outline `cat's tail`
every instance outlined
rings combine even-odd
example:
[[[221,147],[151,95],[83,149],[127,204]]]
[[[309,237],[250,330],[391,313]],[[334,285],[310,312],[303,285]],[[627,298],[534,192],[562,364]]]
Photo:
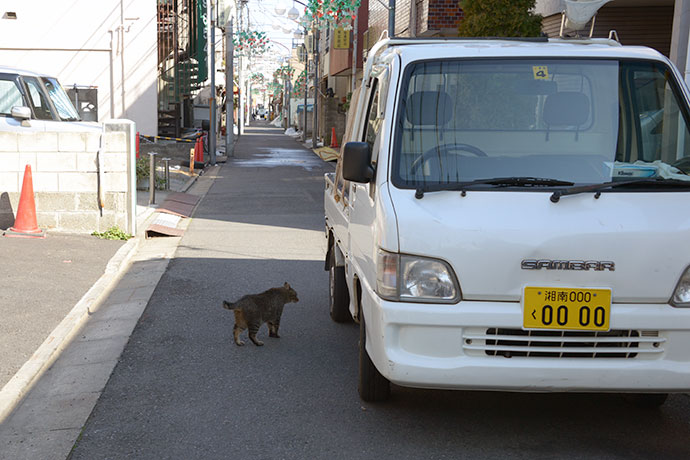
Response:
[[[230,310],[234,310],[235,309],[235,305],[225,300],[223,302],[223,308]]]

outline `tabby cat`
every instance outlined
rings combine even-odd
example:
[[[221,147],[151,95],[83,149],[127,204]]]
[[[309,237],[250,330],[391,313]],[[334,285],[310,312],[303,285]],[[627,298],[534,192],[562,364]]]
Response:
[[[270,337],[279,338],[278,331],[283,308],[286,303],[299,301],[296,291],[286,282],[283,286],[269,289],[261,293],[244,296],[234,303],[223,300],[223,307],[229,310],[234,310],[235,318],[235,324],[233,330],[235,344],[241,346],[245,344],[240,339],[240,335],[245,329],[249,329],[249,337],[255,345],[260,346],[264,343],[256,339],[256,335],[260,327],[264,322],[268,325]]]

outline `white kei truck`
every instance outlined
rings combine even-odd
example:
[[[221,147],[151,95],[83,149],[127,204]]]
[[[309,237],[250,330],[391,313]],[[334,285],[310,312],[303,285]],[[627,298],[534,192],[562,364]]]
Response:
[[[331,318],[336,322],[359,322],[359,396],[367,402],[389,398],[391,384],[416,388],[546,392],[616,392],[641,405],[662,405],[668,394],[690,390],[690,99],[680,73],[667,58],[650,48],[622,46],[613,39],[389,39],[380,40],[369,52],[360,89],[353,95],[345,144],[334,173],[325,176],[325,210]]]

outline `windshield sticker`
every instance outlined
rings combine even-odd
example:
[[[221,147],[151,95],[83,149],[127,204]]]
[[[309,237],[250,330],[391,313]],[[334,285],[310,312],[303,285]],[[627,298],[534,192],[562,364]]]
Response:
[[[548,68],[547,66],[533,66],[533,72],[535,81],[536,80],[547,80],[549,79]]]

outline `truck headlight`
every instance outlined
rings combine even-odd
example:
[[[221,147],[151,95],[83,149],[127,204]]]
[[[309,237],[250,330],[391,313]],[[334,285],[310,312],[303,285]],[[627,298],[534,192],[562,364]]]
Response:
[[[387,300],[416,302],[445,303],[456,303],[460,297],[460,291],[454,273],[448,264],[441,260],[410,255],[391,253],[380,249],[377,254],[377,292],[379,296]]]
[[[673,296],[671,300],[671,304],[676,307],[690,307],[690,266],[684,272],[680,278],[674,292]]]

